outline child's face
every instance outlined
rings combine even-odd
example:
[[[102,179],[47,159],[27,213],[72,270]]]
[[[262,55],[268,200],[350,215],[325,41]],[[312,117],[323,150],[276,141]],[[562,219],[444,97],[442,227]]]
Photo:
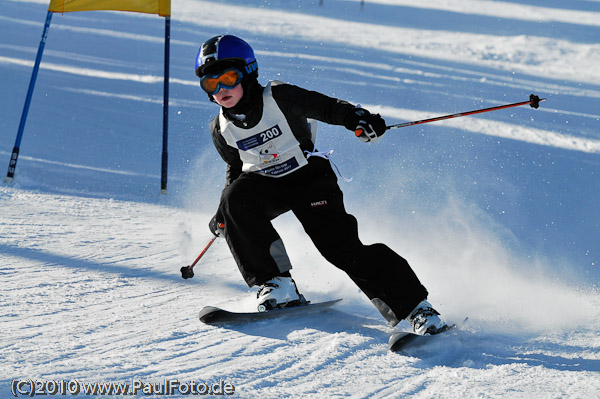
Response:
[[[213,97],[217,103],[225,108],[231,108],[235,106],[240,100],[243,96],[243,89],[241,83],[231,89],[221,88],[218,93],[214,94]]]

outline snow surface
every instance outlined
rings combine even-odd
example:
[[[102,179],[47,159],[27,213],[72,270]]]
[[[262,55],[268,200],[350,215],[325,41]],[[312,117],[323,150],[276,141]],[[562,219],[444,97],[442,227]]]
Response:
[[[136,13],[95,12],[54,15],[22,145],[15,182],[0,184],[0,397],[9,397],[13,379],[77,380],[91,382],[227,381],[235,386],[235,397],[500,398],[600,398],[600,267],[600,73],[600,2],[596,0],[547,1],[399,0],[358,1],[243,0],[223,1],[174,0],[172,24],[169,166],[169,194],[159,194],[162,115],[163,19]],[[537,111],[527,106],[390,131],[376,145],[365,145],[344,129],[320,124],[318,146],[335,149],[333,160],[352,183],[341,183],[349,211],[357,215],[363,242],[385,242],[408,259],[430,292],[430,299],[447,320],[470,319],[460,330],[400,356],[387,351],[387,339],[392,330],[350,280],[320,257],[294,218],[286,214],[275,221],[296,267],[293,272],[301,292],[314,301],[344,297],[344,301],[329,312],[311,317],[226,328],[207,327],[196,319],[203,305],[249,310],[254,290],[245,286],[223,240],[218,240],[196,267],[194,279],[182,280],[179,268],[192,262],[211,237],[206,225],[215,210],[225,170],[207,134],[208,123],[217,110],[199,89],[192,65],[201,41],[223,32],[241,35],[257,49],[261,82],[278,79],[343,98],[381,113],[389,124],[523,101],[532,93],[547,99]],[[0,167],[7,167],[49,1],[4,0],[0,12]]]

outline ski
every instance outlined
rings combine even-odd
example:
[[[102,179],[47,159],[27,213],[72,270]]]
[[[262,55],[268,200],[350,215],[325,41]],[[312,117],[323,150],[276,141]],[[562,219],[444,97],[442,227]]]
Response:
[[[213,325],[231,325],[255,322],[277,318],[286,317],[291,317],[304,315],[326,310],[342,300],[341,298],[324,302],[313,303],[309,302],[294,306],[275,309],[262,312],[237,312],[229,311],[213,306],[207,306],[202,309],[199,314],[200,321],[206,324]]]
[[[400,352],[407,348],[407,347],[424,345],[436,337],[456,328],[457,324],[450,324],[452,325],[447,325],[434,334],[422,335],[416,334],[412,332],[404,331],[394,333],[389,339],[389,349],[393,352]],[[464,324],[469,319],[466,318],[460,325]]]

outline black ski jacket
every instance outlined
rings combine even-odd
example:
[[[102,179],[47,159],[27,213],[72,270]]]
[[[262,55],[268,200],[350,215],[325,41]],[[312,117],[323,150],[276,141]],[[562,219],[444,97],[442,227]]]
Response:
[[[355,106],[345,101],[329,97],[323,94],[296,86],[279,82],[272,82],[272,94],[274,99],[284,115],[294,135],[300,144],[302,151],[313,151],[314,146],[309,125],[307,119],[314,119],[328,124],[348,126],[348,120],[354,116]],[[221,134],[218,115],[209,123],[213,142],[218,152],[227,165],[226,178],[226,187],[242,173],[242,162],[237,148],[229,146]],[[254,90],[248,109],[245,113],[245,119],[241,121],[231,115],[229,109],[224,109],[224,116],[236,126],[242,128],[251,128],[257,125],[262,117],[263,107],[263,86],[257,85],[259,90]]]

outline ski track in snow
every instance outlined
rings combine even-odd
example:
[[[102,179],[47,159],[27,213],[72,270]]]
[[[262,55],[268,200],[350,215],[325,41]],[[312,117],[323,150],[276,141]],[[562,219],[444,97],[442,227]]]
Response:
[[[330,312],[308,318],[252,324],[228,329],[202,325],[196,318],[197,305],[212,298],[245,290],[237,281],[225,244],[219,242],[198,266],[193,280],[183,281],[174,265],[186,264],[178,252],[182,227],[198,217],[180,210],[131,202],[52,195],[4,187],[0,189],[0,208],[12,210],[1,218],[0,271],[3,282],[0,333],[2,387],[6,387],[12,378],[62,379],[89,381],[161,381],[165,378],[213,381],[223,378],[235,385],[238,397],[433,397],[499,397],[554,396],[585,397],[600,390],[600,338],[596,335],[598,301],[591,298],[597,314],[589,313],[591,324],[545,332],[497,332],[476,317],[461,331],[440,338],[425,348],[414,348],[407,357],[388,353],[386,342],[391,330],[381,322],[369,304],[349,296],[349,304],[337,306]]]
[[[458,127],[473,133],[483,134],[565,149],[593,153],[600,153],[600,140],[589,139],[571,136],[547,130],[523,127],[519,125],[492,121],[481,121],[476,118],[470,118],[457,121],[447,121],[438,123],[438,125]],[[119,73],[86,68],[72,67],[47,63],[42,63],[41,68],[61,72],[103,79],[124,80],[142,83],[155,83],[162,82],[163,78],[159,76]],[[440,116],[414,110],[363,104],[363,106],[369,107],[385,116],[392,117],[399,115],[412,120],[417,120]],[[152,97],[144,97],[127,94],[118,94],[92,90],[70,89],[64,89],[69,91],[92,95],[158,104],[162,104],[162,98],[158,96]],[[9,63],[32,67],[34,62],[0,56],[0,63]],[[170,106],[179,107],[194,107],[196,103],[183,100],[170,100]],[[197,86],[195,82],[171,78],[169,83]],[[567,88],[559,88],[561,93],[569,92]],[[583,114],[587,117],[597,119],[597,115],[589,115]],[[547,110],[543,109],[542,112],[559,112],[556,110]],[[600,97],[600,92],[595,92],[591,95]],[[575,96],[582,92],[577,89]],[[367,62],[365,66],[373,67]],[[411,73],[415,73],[414,69]]]
[[[525,35],[507,36],[503,37],[485,34],[405,28],[353,21],[353,29],[348,29],[347,22],[339,19],[269,9],[265,8],[256,13],[256,8],[225,4],[218,2],[199,1],[184,3],[174,11],[174,16],[182,20],[193,23],[200,20],[207,26],[274,35],[278,37],[301,37],[311,41],[317,38],[323,41],[369,48],[375,48],[391,52],[419,56],[426,56],[446,61],[457,60],[491,66],[510,71],[530,72],[535,67],[535,75],[599,84],[600,78],[594,68],[600,57],[600,44],[584,44],[563,40]],[[388,11],[390,16],[398,15],[391,7]],[[231,17],[224,21],[221,15],[227,15]]]
[[[166,378],[211,383],[224,379],[235,386],[235,397],[250,398],[594,398],[600,391],[600,303],[596,285],[562,279],[550,267],[575,267],[567,261],[538,257],[535,248],[520,255],[507,248],[517,235],[481,209],[430,177],[444,178],[444,164],[433,170],[419,157],[402,160],[398,169],[405,173],[415,161],[425,171],[414,176],[386,173],[391,161],[375,170],[363,167],[391,148],[412,144],[390,136],[355,168],[369,187],[357,194],[355,186],[348,187],[349,206],[361,222],[361,237],[390,244],[409,259],[431,293],[431,299],[448,320],[470,319],[462,329],[402,355],[389,353],[386,342],[392,330],[346,276],[322,260],[297,223],[286,216],[275,221],[295,265],[294,276],[301,290],[311,301],[345,298],[329,312],[304,318],[221,328],[202,325],[196,317],[201,306],[218,304],[227,309],[251,310],[253,293],[242,281],[225,242],[219,238],[195,269],[194,279],[181,280],[179,268],[190,263],[211,237],[206,227],[218,198],[222,165],[195,140],[196,129],[204,129],[215,110],[198,91],[190,66],[200,41],[224,31],[255,39],[262,75],[305,83],[343,97],[349,93],[393,123],[430,117],[524,99],[501,97],[498,92],[549,97],[538,110],[515,110],[516,118],[492,114],[440,122],[429,130],[510,139],[517,152],[536,155],[515,160],[545,171],[540,210],[557,201],[589,213],[568,218],[585,233],[564,234],[564,242],[582,242],[597,223],[595,180],[600,141],[598,122],[600,44],[590,39],[600,26],[597,1],[573,1],[571,10],[555,1],[541,7],[507,1],[395,0],[368,1],[364,11],[359,11],[358,0],[313,2],[291,1],[177,1],[173,2],[171,156],[170,199],[154,194],[159,180],[153,134],[160,105],[162,29],[155,16],[124,13],[74,13],[53,18],[15,183],[0,185],[0,397],[8,397],[12,379],[78,380],[88,382],[163,382]],[[35,55],[48,0],[8,0],[0,22],[8,40],[0,40],[1,85],[7,93],[0,125],[0,168],[8,159],[18,119],[13,102],[20,102]],[[527,205],[523,195],[504,195],[530,189],[512,176],[492,173],[482,162],[475,183],[498,179],[498,186],[477,195],[504,198],[502,210]],[[534,30],[494,34],[481,22],[477,29],[443,29],[444,19],[522,24]],[[530,232],[562,227],[559,213],[538,218],[527,214]],[[427,26],[416,28],[398,15],[438,17]],[[550,167],[566,158],[575,166],[562,175]],[[588,248],[590,271],[597,270],[597,248]],[[568,185],[584,172],[591,177],[584,187]],[[439,151],[434,139],[424,141],[422,152]],[[410,194],[419,178],[433,187]],[[426,197],[440,189],[440,204]],[[394,181],[394,187],[379,185],[379,179]],[[436,204],[423,213],[420,202]],[[59,47],[59,36],[74,41]],[[542,147],[550,160],[536,154]],[[129,26],[109,22],[113,17]],[[342,150],[354,155],[350,144]],[[406,98],[394,98],[399,89]]]
[[[480,74],[469,77],[469,71],[442,67],[439,73],[426,72],[419,69],[419,63],[408,61],[406,69],[395,65],[320,56],[299,53],[293,54],[258,50],[257,55],[287,58],[294,57],[303,60],[318,60],[358,76],[362,74],[361,70],[379,69],[384,73],[377,76],[381,83],[404,81],[412,84],[419,83],[418,77],[453,79],[458,82],[479,81],[502,87],[513,86],[537,92],[600,98],[600,90],[588,90],[557,83],[539,83],[534,80],[508,80],[500,76]],[[566,149],[594,153],[600,152],[600,140],[581,138],[541,129],[524,128],[519,125],[497,122],[479,122],[477,118],[469,118],[458,121],[440,122],[441,126],[455,126],[474,133],[484,134]],[[276,17],[269,16],[273,11],[263,9],[259,12],[247,14],[252,17],[303,24],[293,30],[312,36],[324,37],[323,26],[327,26],[331,32],[327,37],[334,42],[341,39],[354,45],[375,47],[384,50],[412,53],[401,44],[406,42],[418,48],[442,44],[441,40],[448,35],[431,37],[432,43],[425,46],[419,44],[415,34],[409,35],[405,32],[385,34],[362,34],[366,37],[384,36],[388,38],[402,38],[392,48],[383,44],[365,44],[355,38],[337,34],[335,30],[345,30],[344,26],[328,21],[317,24],[313,23],[314,16],[307,16],[305,23],[302,16],[283,14]],[[550,51],[556,43],[541,43],[527,48],[532,52],[539,48],[544,51],[544,70],[536,70],[537,75],[556,78],[568,71],[573,74],[567,78],[598,84],[595,68],[591,64],[600,62],[600,47],[589,45],[582,46],[578,55],[566,55],[566,51],[559,51],[553,58]],[[160,83],[164,78],[159,75],[126,73],[43,62],[40,68],[59,72],[103,79],[122,80],[150,84]],[[195,22],[199,17],[198,10],[205,14],[207,9],[212,10],[215,15],[203,16],[206,21],[216,20],[219,13],[227,15],[243,12],[245,8],[214,4],[209,7],[203,2],[190,2],[179,5],[180,14],[175,17],[184,21]],[[105,29],[78,28],[54,23],[52,28],[137,41],[160,42],[164,39],[145,35],[131,34]],[[507,38],[502,37],[496,46],[488,39],[468,37],[455,45],[463,49],[485,41],[488,52],[495,54],[506,52],[514,53],[518,47],[515,43],[506,44]],[[72,91],[93,95],[162,104],[162,96],[144,97],[129,94],[109,93],[95,90],[65,89]],[[381,107],[380,112],[387,116],[399,115],[416,119],[439,116],[408,109]],[[513,56],[494,56],[494,58],[507,58],[496,65],[503,69],[515,69],[538,62],[520,60],[515,66],[510,60]],[[472,49],[469,57],[453,52],[444,55],[449,60],[487,58],[484,54],[476,55],[478,49]],[[597,122],[600,115],[576,113],[546,107],[548,103],[543,103],[540,112],[558,112],[588,117]],[[32,67],[33,60],[0,56],[0,62]],[[240,17],[236,29],[252,30],[259,25]],[[170,83],[197,87],[196,81],[170,77]],[[178,107],[194,107],[195,103],[183,100],[171,99],[170,105]],[[563,60],[576,58],[580,61],[566,67],[562,64]],[[84,60],[79,56],[62,53],[60,58]],[[414,81],[397,77],[398,73],[414,75]],[[12,23],[35,25],[35,21],[11,20]],[[441,53],[436,49],[429,48],[426,55],[435,56]],[[191,42],[174,40],[173,45],[195,45]],[[575,43],[566,43],[564,47],[577,52]],[[319,33],[311,34],[309,28],[315,25],[320,27]],[[435,3],[429,6],[444,9],[447,5]],[[277,31],[273,33],[286,37],[286,32]],[[494,15],[494,8],[486,10]],[[591,80],[586,77],[593,70]],[[381,31],[381,26],[374,26],[377,31]],[[552,11],[556,17],[562,14]],[[423,37],[419,29],[419,41]],[[103,62],[97,57],[94,62]],[[514,15],[520,15],[516,12],[508,11]],[[34,53],[34,48],[27,52]],[[575,22],[574,18],[567,22]],[[239,21],[244,21],[241,27]],[[513,5],[517,9],[521,6]]]

